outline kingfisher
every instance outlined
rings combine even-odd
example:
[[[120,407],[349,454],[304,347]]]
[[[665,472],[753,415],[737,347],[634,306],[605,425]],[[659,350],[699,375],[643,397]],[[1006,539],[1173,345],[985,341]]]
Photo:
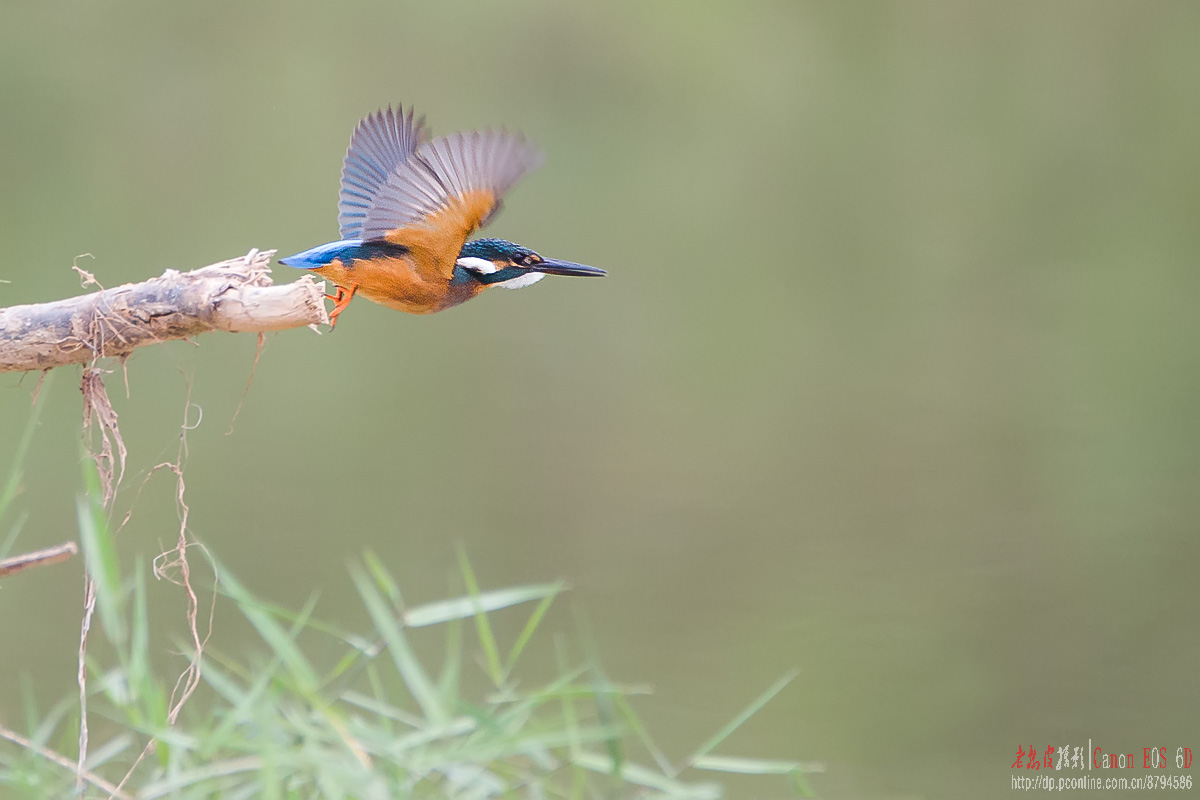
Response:
[[[496,128],[431,138],[423,118],[415,118],[413,109],[387,107],[363,118],[354,129],[343,164],[338,210],[340,239],[279,260],[282,264],[315,272],[337,286],[329,316],[331,328],[356,294],[404,313],[429,314],[456,306],[494,286],[513,289],[530,286],[547,275],[604,276],[606,271],[582,264],[544,257],[530,248],[499,238],[466,239],[498,213],[504,196],[522,175],[541,164],[541,152],[520,134]]]

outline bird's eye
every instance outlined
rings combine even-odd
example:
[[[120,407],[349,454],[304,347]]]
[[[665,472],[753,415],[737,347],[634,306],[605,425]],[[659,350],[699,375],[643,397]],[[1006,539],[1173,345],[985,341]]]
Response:
[[[520,262],[523,266],[531,266],[539,263],[542,259],[537,254],[530,254],[523,257]]]

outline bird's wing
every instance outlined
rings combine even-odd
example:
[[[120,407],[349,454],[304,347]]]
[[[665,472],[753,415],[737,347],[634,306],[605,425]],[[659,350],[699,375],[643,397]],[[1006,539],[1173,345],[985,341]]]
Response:
[[[367,210],[362,226],[362,239],[383,238],[413,250],[416,269],[429,278],[449,279],[462,245],[471,232],[484,225],[497,209],[503,196],[522,175],[540,164],[541,152],[520,135],[500,130],[485,130],[437,138],[421,146],[415,155],[392,173]]]
[[[363,239],[363,222],[384,185],[395,170],[411,158],[416,149],[429,138],[423,118],[415,118],[412,108],[406,114],[401,106],[394,110],[389,106],[386,111],[380,110],[361,120],[354,131],[344,160],[338,208],[338,218],[341,239]]]

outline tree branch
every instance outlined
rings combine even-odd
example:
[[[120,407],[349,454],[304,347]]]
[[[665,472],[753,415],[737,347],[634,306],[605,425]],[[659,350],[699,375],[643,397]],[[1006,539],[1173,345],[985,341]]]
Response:
[[[184,273],[168,269],[160,277],[55,302],[0,308],[0,372],[48,369],[104,357],[126,355],[138,347],[213,331],[264,332],[328,323],[321,284],[307,275],[288,285],[272,286],[269,263],[275,252],[254,250],[245,256]]]
[[[19,572],[31,567],[48,565],[65,561],[78,552],[78,545],[71,540],[58,545],[6,559],[0,560],[0,578]]]

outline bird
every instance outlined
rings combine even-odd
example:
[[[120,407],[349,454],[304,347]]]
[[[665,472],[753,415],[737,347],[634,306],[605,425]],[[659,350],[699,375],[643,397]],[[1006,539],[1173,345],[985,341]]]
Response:
[[[492,287],[518,289],[532,285],[547,275],[601,277],[607,272],[588,265],[546,257],[525,246],[500,238],[467,239],[496,215],[507,192],[524,174],[541,165],[542,153],[521,134],[491,128],[433,138],[415,110],[389,106],[364,117],[355,127],[343,163],[338,207],[339,239],[279,260],[281,264],[314,272],[335,284],[334,305],[328,317],[332,329],[355,295],[411,314],[429,314],[456,306]]]

